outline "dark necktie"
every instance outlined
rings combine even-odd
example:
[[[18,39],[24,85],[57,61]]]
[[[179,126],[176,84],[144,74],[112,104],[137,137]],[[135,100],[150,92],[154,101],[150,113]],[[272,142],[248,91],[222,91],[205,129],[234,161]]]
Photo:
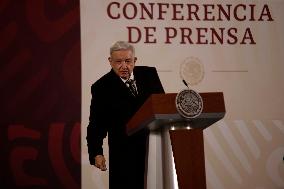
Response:
[[[137,96],[138,95],[135,84],[135,81],[131,79],[128,79],[126,82],[127,85],[128,83],[128,87],[133,96]]]

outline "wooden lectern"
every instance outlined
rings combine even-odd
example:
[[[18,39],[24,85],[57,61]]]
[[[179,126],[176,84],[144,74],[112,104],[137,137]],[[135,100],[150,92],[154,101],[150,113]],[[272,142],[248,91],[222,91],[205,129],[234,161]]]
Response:
[[[154,94],[150,96],[127,124],[127,132],[130,135],[142,129],[149,129],[151,132],[160,133],[161,137],[161,144],[162,178],[162,183],[156,185],[160,187],[152,187],[154,188],[173,189],[177,188],[182,189],[205,189],[206,185],[205,162],[204,151],[203,130],[224,117],[225,113],[225,107],[223,93],[221,92],[214,92],[210,93],[200,93],[203,100],[203,108],[202,112],[198,117],[190,119],[185,119],[178,114],[175,104],[176,93],[164,94]],[[147,170],[149,174],[149,166]],[[150,153],[148,159],[151,155]]]

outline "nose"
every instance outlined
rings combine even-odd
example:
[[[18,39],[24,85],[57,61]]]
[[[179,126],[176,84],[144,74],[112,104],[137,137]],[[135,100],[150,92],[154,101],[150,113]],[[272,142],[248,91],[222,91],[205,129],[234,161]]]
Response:
[[[121,67],[123,68],[127,68],[127,64],[125,60],[124,59],[121,63]]]

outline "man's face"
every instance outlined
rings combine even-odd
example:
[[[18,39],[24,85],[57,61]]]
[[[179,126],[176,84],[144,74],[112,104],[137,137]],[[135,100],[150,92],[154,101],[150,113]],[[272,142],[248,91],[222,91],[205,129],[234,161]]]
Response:
[[[131,50],[121,50],[119,51],[114,51],[109,58],[109,61],[111,66],[116,74],[120,77],[124,79],[128,79],[130,76],[135,66],[135,63],[137,59],[133,54]]]

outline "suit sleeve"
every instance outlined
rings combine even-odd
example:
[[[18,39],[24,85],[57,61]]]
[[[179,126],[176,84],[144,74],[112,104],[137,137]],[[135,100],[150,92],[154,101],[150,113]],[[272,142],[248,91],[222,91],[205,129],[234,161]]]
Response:
[[[155,67],[151,67],[151,83],[152,93],[157,93],[155,94],[164,93],[166,92],[164,90],[162,84],[159,78],[157,71]]]
[[[106,119],[105,118],[106,114],[105,113],[105,109],[103,97],[103,92],[95,85],[93,85],[91,89],[92,97],[91,101],[90,110],[89,123],[87,129],[87,142],[89,157],[90,164],[94,164],[94,157],[97,155],[103,155],[103,149],[102,147],[103,143],[103,139],[106,137],[107,133],[107,124],[105,123]]]

